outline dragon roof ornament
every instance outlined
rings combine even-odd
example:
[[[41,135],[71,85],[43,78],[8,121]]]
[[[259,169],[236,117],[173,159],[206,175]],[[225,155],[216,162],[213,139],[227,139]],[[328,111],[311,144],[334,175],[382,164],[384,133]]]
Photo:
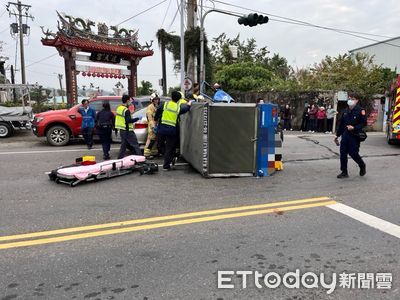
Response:
[[[45,31],[42,27],[42,31],[44,35],[43,39],[55,38],[56,35],[60,35],[70,38],[81,38],[109,44],[129,46],[141,50],[151,50],[152,40],[150,46],[147,42],[145,46],[141,46],[138,42],[138,30],[131,30],[124,28],[119,28],[116,26],[108,26],[104,23],[101,22],[97,23],[97,32],[91,29],[96,25],[92,20],[73,17],[57,11],[57,14],[59,18],[58,23],[58,30],[57,34],[52,33],[50,30]]]

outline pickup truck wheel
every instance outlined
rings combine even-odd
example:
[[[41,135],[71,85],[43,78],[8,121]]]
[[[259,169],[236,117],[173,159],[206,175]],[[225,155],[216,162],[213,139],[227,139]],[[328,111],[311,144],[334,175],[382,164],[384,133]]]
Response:
[[[65,126],[59,125],[55,125],[57,126],[53,126],[48,130],[46,135],[48,143],[53,146],[63,146],[67,145],[70,139],[70,134],[68,130]]]
[[[11,126],[9,124],[5,123],[0,123],[0,138],[6,138],[12,135],[13,134],[13,130]]]

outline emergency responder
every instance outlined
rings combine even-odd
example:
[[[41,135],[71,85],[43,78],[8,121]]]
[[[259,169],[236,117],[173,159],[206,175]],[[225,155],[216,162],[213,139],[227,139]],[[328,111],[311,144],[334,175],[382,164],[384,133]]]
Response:
[[[366,165],[359,154],[360,143],[359,134],[360,132],[366,124],[367,119],[365,110],[358,104],[360,97],[357,93],[349,93],[348,102],[347,100],[348,108],[345,109],[340,121],[339,127],[334,140],[336,144],[339,144],[338,139],[341,135],[340,150],[340,166],[341,172],[336,178],[345,178],[349,177],[347,168],[348,160],[348,154],[358,165],[360,169],[359,175],[363,177],[366,173]]]
[[[159,145],[163,147],[165,142],[164,161],[163,170],[171,170],[171,164],[175,156],[175,152],[178,138],[178,134],[177,125],[179,115],[186,113],[190,110],[190,103],[186,104],[178,105],[178,102],[181,98],[181,94],[177,91],[173,91],[171,95],[171,100],[166,102],[157,109],[156,114],[154,120],[159,121],[158,132],[160,138],[159,140],[163,145]]]
[[[122,95],[122,105],[118,106],[116,112],[115,125],[115,129],[118,129],[120,131],[121,143],[120,151],[118,156],[118,160],[124,157],[125,153],[127,147],[131,149],[134,155],[142,155],[137,139],[136,135],[134,131],[134,123],[140,119],[138,118],[132,118],[131,113],[128,107],[133,103],[128,95]]]
[[[112,133],[112,129],[114,126],[114,122],[115,118],[113,113],[111,112],[110,103],[107,101],[103,103],[103,110],[97,113],[96,120],[96,130],[99,136],[100,140],[102,144],[103,152],[103,158],[106,160],[110,159],[109,153],[111,145],[112,139],[111,137]]]
[[[187,104],[188,102],[185,98],[184,94],[181,92],[179,92],[181,97],[178,102],[178,105]]]
[[[157,140],[156,131],[157,122],[154,119],[155,114],[160,103],[160,99],[158,95],[154,93],[150,96],[151,104],[147,107],[146,111],[146,115],[148,123],[147,138],[147,139],[144,150],[144,157],[149,158],[158,154],[157,146],[156,144]]]

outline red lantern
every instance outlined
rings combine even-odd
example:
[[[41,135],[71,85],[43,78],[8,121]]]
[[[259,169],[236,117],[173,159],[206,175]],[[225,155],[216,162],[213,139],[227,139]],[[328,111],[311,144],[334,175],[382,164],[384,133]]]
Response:
[[[109,78],[109,74],[107,72],[105,75],[105,78]]]
[[[118,79],[121,79],[121,75],[118,75]]]
[[[100,77],[103,78],[106,76],[102,73],[101,75],[100,73]]]
[[[122,75],[122,79],[125,79],[127,77],[124,75]]]
[[[86,72],[82,72],[82,76],[86,76]]]
[[[89,72],[87,72],[87,76],[90,77],[92,74]]]

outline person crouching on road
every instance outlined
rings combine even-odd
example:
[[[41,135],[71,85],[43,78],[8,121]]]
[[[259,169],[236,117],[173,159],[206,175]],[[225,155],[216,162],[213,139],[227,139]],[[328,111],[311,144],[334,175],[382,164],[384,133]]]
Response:
[[[111,136],[114,125],[115,118],[111,110],[109,102],[103,102],[103,110],[98,113],[96,117],[96,130],[98,133],[100,140],[102,144],[103,152],[103,158],[106,160],[110,159],[109,153],[111,145],[112,140]]]
[[[156,131],[157,123],[154,119],[158,107],[159,107],[160,103],[160,99],[158,95],[154,93],[153,93],[150,98],[151,100],[151,104],[147,107],[146,112],[147,121],[148,121],[147,139],[144,150],[144,157],[149,158],[158,154],[157,145],[156,146],[157,138]]]
[[[360,169],[359,175],[363,177],[366,173],[366,165],[359,154],[360,143],[359,134],[367,122],[366,111],[358,104],[360,97],[357,93],[349,93],[349,98],[347,102],[348,106],[344,111],[341,117],[339,127],[334,140],[337,145],[338,143],[338,138],[341,137],[340,148],[340,166],[341,172],[336,178],[345,178],[349,177],[347,168],[348,160],[348,154],[357,163]]]
[[[118,129],[120,131],[121,143],[120,151],[118,156],[118,160],[124,157],[127,147],[131,148],[134,155],[142,155],[134,129],[134,123],[140,119],[138,118],[132,118],[131,113],[129,107],[132,103],[130,97],[127,95],[122,95],[122,105],[118,106],[116,112],[115,125],[115,129]]]
[[[173,91],[171,95],[172,100],[166,101],[163,105],[158,108],[155,116],[155,120],[159,122],[159,127],[158,132],[160,136],[160,140],[163,141],[165,140],[165,148],[163,170],[171,170],[171,164],[174,158],[175,154],[176,146],[178,138],[178,132],[177,128],[179,115],[186,113],[190,110],[190,104],[185,104],[179,105],[178,102],[181,98],[181,94],[177,91]]]
[[[78,110],[78,114],[79,112],[82,116],[82,120],[81,131],[88,149],[92,149],[93,143],[93,130],[95,126],[96,113],[94,109],[89,106],[89,101],[87,100],[82,100],[82,105]]]

